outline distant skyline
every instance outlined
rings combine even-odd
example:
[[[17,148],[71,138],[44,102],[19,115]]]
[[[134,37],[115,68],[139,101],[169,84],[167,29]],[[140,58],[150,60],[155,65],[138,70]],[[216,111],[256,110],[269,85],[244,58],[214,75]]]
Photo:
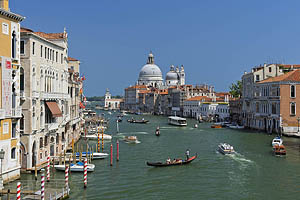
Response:
[[[81,73],[86,76],[84,91],[86,96],[103,96],[107,87],[113,95],[124,95],[124,88],[136,83],[141,68],[146,63],[148,52],[152,51],[155,57],[155,63],[161,68],[164,78],[171,65],[185,65],[186,84],[200,84],[204,83],[215,86],[215,91],[228,91],[231,83],[239,80],[245,71],[249,72],[252,67],[266,63],[300,64],[300,12],[300,1],[294,0],[288,1],[254,0],[250,1],[230,0],[201,1],[157,0],[148,1],[134,0],[123,1],[119,0],[84,1],[58,0],[45,1],[35,0],[10,0],[10,10],[27,18],[20,25],[37,31],[49,32],[63,32],[65,26],[69,37],[69,56],[79,59],[81,63]]]

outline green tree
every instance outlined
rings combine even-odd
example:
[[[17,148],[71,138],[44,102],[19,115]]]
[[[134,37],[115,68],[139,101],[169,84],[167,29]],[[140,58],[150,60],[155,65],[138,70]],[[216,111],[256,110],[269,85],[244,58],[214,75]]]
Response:
[[[242,95],[242,83],[240,80],[235,83],[232,83],[230,87],[229,86],[230,90],[229,92],[233,97],[238,98],[236,97],[241,97]]]

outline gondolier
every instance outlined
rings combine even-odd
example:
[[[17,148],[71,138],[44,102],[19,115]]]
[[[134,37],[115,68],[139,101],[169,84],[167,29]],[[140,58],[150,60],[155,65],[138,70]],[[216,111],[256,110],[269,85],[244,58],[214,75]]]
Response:
[[[189,159],[190,152],[188,148],[186,151],[186,160],[190,160]]]

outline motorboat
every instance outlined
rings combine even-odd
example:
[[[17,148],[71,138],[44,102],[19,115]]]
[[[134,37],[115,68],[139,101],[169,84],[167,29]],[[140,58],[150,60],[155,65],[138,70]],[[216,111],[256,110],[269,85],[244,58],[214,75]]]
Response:
[[[168,122],[170,125],[181,126],[187,126],[187,123],[186,118],[183,118],[175,116],[172,116],[168,117]]]
[[[194,124],[194,128],[198,128],[198,124]]]
[[[272,140],[272,144],[273,148],[275,145],[279,145],[279,146],[283,144],[283,139],[282,141],[281,137],[278,136],[276,137]]]
[[[70,164],[70,171],[75,172],[83,172],[84,170],[84,163],[82,162],[78,162],[75,164]],[[95,165],[93,164],[87,164],[87,172],[93,172],[95,167]],[[56,170],[65,171],[65,165],[54,165],[54,167]]]
[[[235,153],[233,146],[230,145],[226,143],[220,143],[218,146],[219,153],[220,152],[224,154],[224,155],[229,154],[231,154]]]
[[[82,152],[82,158],[86,158],[86,154],[87,155],[88,155],[88,157],[92,156],[94,160],[95,159],[103,159],[107,157],[108,157],[109,154],[108,153],[94,152],[90,152],[90,150],[87,154],[85,153],[87,152]],[[78,151],[76,154],[76,158],[79,158],[80,157],[80,153]],[[68,153],[66,154],[67,156],[72,154],[73,153]]]
[[[160,129],[161,128],[157,127],[155,133],[156,136],[160,136]]]
[[[244,129],[244,126],[234,125],[229,125],[228,127],[232,129]]]
[[[140,142],[138,141],[136,136],[126,136],[124,137],[124,141],[125,141],[129,143],[136,143]]]
[[[144,120],[146,119],[138,120],[133,119],[129,120],[126,120],[130,123],[136,123],[145,124],[149,122],[149,120]]]
[[[160,167],[174,166],[177,165],[183,165],[191,163],[191,162],[197,158],[197,153],[196,155],[192,157],[187,160],[177,159],[172,160],[174,161],[168,161],[163,163],[161,162],[149,162],[145,163],[149,166]]]
[[[286,150],[284,145],[282,143],[281,145],[275,144],[273,147],[273,151],[275,155],[286,155]]]
[[[87,139],[94,140],[98,140],[98,134],[90,134],[88,135],[82,135],[82,137]],[[107,134],[103,134],[103,139],[106,140],[111,140],[112,138],[112,136]],[[102,140],[102,134],[101,133],[99,134],[100,140]]]

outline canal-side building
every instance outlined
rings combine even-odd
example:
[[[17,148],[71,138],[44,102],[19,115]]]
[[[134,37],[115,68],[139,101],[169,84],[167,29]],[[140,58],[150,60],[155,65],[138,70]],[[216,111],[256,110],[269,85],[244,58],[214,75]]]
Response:
[[[22,107],[23,117],[21,120],[21,150],[22,154],[21,161],[23,170],[32,170],[36,165],[39,169],[47,160],[47,156],[52,156],[57,155],[64,150],[68,144],[65,127],[70,119],[69,110],[70,95],[68,93],[68,37],[66,31],[59,33],[53,33],[35,32],[26,28],[21,28],[21,61],[24,72],[24,92]]]
[[[2,178],[0,181],[0,190],[3,189],[3,181],[8,182],[16,179],[20,177],[20,125],[19,120],[21,117],[20,86],[20,71],[21,67],[20,62],[20,23],[25,18],[10,11],[8,0],[0,0],[0,46],[1,44],[0,53],[0,67],[1,71],[0,82],[1,89],[0,96],[0,150],[4,150],[4,158],[1,162]]]
[[[65,136],[66,144],[69,144],[70,147],[73,140],[75,143],[80,137],[82,131],[83,133],[83,123],[82,119],[83,117],[82,113],[84,106],[82,103],[83,99],[83,87],[84,77],[80,77],[80,62],[77,58],[68,57],[68,95],[70,96],[69,101],[66,102],[66,107],[65,112],[66,110],[65,116],[66,114],[65,123],[66,121],[65,128]]]
[[[121,103],[125,101],[121,98],[112,98],[108,88],[106,90],[104,102],[104,107],[105,109],[114,110],[119,110],[121,106]]]

